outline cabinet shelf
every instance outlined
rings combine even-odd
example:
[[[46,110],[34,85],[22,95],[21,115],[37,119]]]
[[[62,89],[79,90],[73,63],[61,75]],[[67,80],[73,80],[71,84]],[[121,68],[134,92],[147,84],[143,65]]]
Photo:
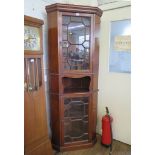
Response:
[[[87,77],[77,78],[75,78],[63,77],[62,82],[63,83],[64,93],[78,93],[89,92],[90,90],[90,82],[91,80],[89,76],[85,76]]]
[[[85,88],[66,88],[68,89],[64,89],[64,92],[65,94],[70,93],[82,93],[89,92],[89,89]]]

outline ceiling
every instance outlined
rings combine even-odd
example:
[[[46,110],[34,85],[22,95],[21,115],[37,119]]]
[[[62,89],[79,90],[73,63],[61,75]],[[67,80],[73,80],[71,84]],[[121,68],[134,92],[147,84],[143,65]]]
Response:
[[[131,0],[83,0],[83,4],[85,5],[96,6],[100,7],[103,11],[114,9],[122,7],[129,6],[131,5]],[[41,0],[47,3],[48,4],[59,3],[74,4],[81,4],[80,2],[82,1],[68,0]]]
[[[100,5],[104,5],[112,3],[123,2],[123,1],[130,2],[132,1],[130,0],[97,0],[99,6]]]
[[[103,11],[117,9],[118,8],[122,8],[127,6],[131,6],[131,0],[97,0],[98,7],[100,7]]]

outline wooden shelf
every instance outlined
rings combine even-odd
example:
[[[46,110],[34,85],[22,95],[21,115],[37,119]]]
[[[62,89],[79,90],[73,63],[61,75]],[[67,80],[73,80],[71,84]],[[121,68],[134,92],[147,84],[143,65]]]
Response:
[[[66,88],[68,89],[64,89],[64,93],[66,94],[67,93],[82,93],[89,92],[89,89],[85,88]]]

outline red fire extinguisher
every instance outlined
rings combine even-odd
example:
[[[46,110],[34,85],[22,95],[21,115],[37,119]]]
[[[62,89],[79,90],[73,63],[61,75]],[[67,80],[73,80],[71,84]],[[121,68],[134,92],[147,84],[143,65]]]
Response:
[[[112,151],[112,127],[111,126],[112,118],[109,114],[109,111],[107,106],[106,108],[106,114],[102,119],[102,139],[101,143],[106,146],[110,146],[110,155]]]

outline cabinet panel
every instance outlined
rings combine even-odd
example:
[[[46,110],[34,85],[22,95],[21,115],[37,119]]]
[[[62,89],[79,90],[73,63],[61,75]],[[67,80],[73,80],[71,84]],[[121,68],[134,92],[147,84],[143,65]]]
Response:
[[[51,94],[50,97],[51,111],[52,109],[51,114],[51,119],[52,133],[53,133],[52,136],[52,140],[54,143],[54,144],[59,146],[61,141],[60,138],[61,140],[60,131],[60,124],[61,110],[60,111],[61,106],[60,95],[56,94]]]

